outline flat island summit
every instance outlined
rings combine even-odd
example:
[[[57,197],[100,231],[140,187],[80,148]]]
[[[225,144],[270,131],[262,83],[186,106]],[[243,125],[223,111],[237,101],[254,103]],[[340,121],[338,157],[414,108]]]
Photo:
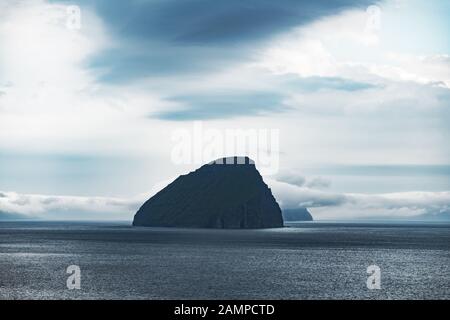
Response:
[[[174,227],[209,228],[235,229],[270,228],[283,227],[283,219],[281,210],[271,191],[256,168],[254,161],[246,157],[229,157],[219,159],[203,166],[188,174],[180,176],[170,184],[144,203],[134,217],[133,226]]]

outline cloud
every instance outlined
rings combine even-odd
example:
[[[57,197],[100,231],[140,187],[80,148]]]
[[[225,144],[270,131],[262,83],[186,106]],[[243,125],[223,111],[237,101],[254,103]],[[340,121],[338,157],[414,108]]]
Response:
[[[91,55],[108,45],[108,40],[101,23],[94,14],[84,11],[83,22],[88,27],[77,30],[71,30],[66,27],[67,14],[65,5],[52,4],[40,0],[36,1],[7,2],[0,24],[0,40],[2,44],[2,51],[0,55],[0,86],[4,85],[4,95],[0,97],[0,106],[1,110],[0,125],[6,134],[0,134],[0,145],[17,145],[19,140],[35,139],[49,141],[43,137],[52,134],[47,131],[62,133],[61,127],[66,128],[66,132],[79,126],[80,102],[88,98],[95,82],[95,75],[83,67],[83,62]],[[89,126],[89,120],[84,118],[85,126]],[[89,112],[92,116],[99,110]]]
[[[129,218],[131,213],[137,208],[140,202],[133,199],[126,200],[117,198],[97,197],[58,196],[20,194],[12,192],[7,192],[5,197],[0,199],[0,210],[12,214],[17,214],[33,218],[45,218],[54,217],[63,219],[76,216],[83,213],[89,213],[92,219],[100,218],[106,216],[110,218]]]
[[[68,87],[74,90],[82,90],[92,82],[95,76],[82,67],[83,62],[91,55],[109,46],[110,41],[102,23],[95,14],[88,11],[83,12],[83,22],[86,27],[79,30],[71,30],[66,26],[67,16],[67,5],[50,4],[42,0],[37,1],[7,2],[5,6],[0,24],[0,38],[2,42],[2,53],[0,57],[0,63],[2,70],[0,77],[0,84],[8,83],[8,87],[25,86],[32,91],[31,95],[36,94],[35,90],[42,90],[44,86],[54,86],[63,83]]]
[[[348,193],[339,193],[327,192],[311,189],[307,187],[300,187],[283,182],[268,180],[269,184],[276,198],[279,202],[282,208],[290,208],[305,207],[310,209],[315,219],[362,219],[366,218],[393,219],[399,218],[422,219],[437,219],[446,220],[450,218],[450,192],[446,191],[440,192],[409,192],[374,194]]]
[[[386,55],[389,63],[378,65],[366,65],[370,73],[389,79],[405,81],[411,81],[423,84],[428,84],[439,87],[450,89],[450,56],[446,54],[422,55],[401,54],[395,53],[390,53]]]
[[[256,116],[269,113],[285,111],[287,108],[283,105],[281,96],[277,94],[263,93],[246,93],[240,94],[236,92],[225,94],[221,93],[215,94],[210,93],[196,96],[179,96],[170,98],[170,101],[175,102],[181,105],[180,109],[160,111],[152,115],[153,117],[164,120],[183,121],[233,118],[239,116]]]
[[[107,74],[102,80],[118,82],[128,81],[154,74],[169,74],[209,70],[213,70],[249,59],[256,49],[273,36],[284,32],[296,26],[304,25],[328,15],[336,14],[348,8],[365,8],[374,1],[363,0],[325,1],[288,0],[274,1],[260,0],[212,2],[207,0],[189,0],[181,2],[172,0],[142,1],[136,0],[126,4],[117,2],[112,4],[110,1],[99,0],[95,1],[81,1],[81,6],[95,11],[105,22],[110,32],[115,35],[117,46],[95,58],[92,64],[107,69]]]
[[[306,178],[302,175],[301,175],[297,173],[298,172],[285,170],[276,175],[276,180],[279,181],[287,183],[294,186],[301,187],[305,184],[306,180]]]
[[[286,183],[298,187],[306,187],[310,189],[317,189],[328,188],[331,184],[331,180],[323,177],[309,177],[307,178],[294,170],[283,170],[275,176],[275,179],[280,182]]]
[[[139,194],[129,198],[111,197],[79,196],[55,195],[24,194],[13,192],[0,192],[0,219],[20,218],[37,219],[62,220],[72,219],[101,220],[131,220],[138,209],[146,200],[168,185],[174,178],[160,181],[154,185],[152,189],[147,192]]]
[[[307,182],[306,186],[309,188],[314,189],[318,188],[319,189],[324,188],[328,188],[331,184],[331,180],[326,178],[320,177],[315,177],[313,178]]]
[[[340,193],[327,192],[294,185],[277,181],[267,180],[275,197],[283,209],[289,209],[303,207],[309,208],[315,219],[404,219],[427,219],[446,220],[450,219],[450,192],[407,192],[378,194]],[[163,181],[151,191],[131,198],[93,197],[58,196],[23,194],[11,192],[1,192],[5,196],[0,198],[0,211],[4,216],[9,218],[14,216],[26,218],[35,218],[59,220],[70,219],[86,219],[90,220],[103,219],[110,219],[131,220],[137,210],[148,198],[167,185],[170,181]]]
[[[322,90],[339,90],[352,92],[355,91],[370,89],[378,86],[375,84],[336,77],[321,77],[317,76],[305,77],[293,77],[291,76],[289,81],[286,81],[286,85],[294,90],[298,90],[306,92],[312,92]]]
[[[269,179],[267,181],[280,205],[283,208],[312,207],[337,206],[346,202],[346,198],[345,194],[326,192],[305,187]]]
[[[384,219],[423,219],[446,220],[450,220],[450,192],[446,191],[444,192],[411,192],[378,194],[347,194],[345,203],[339,206],[333,207],[329,210],[326,208],[317,208],[316,214],[324,218],[355,219],[373,218]]]
[[[140,154],[147,149],[151,149],[149,140],[136,139],[160,127],[157,123],[148,129],[149,120],[142,124],[139,118],[144,119],[149,112],[161,108],[165,103],[158,95],[147,90],[132,86],[123,86],[106,85],[99,82],[98,78],[103,74],[102,70],[89,68],[89,62],[94,56],[115,45],[115,41],[106,29],[102,19],[88,6],[82,8],[81,30],[73,30],[66,27],[67,15],[67,5],[42,0],[32,1],[25,0],[20,2],[12,1],[4,3],[0,21],[0,41],[2,45],[0,56],[0,102],[0,146],[2,150],[36,153],[64,153],[97,155],[101,153],[112,153],[116,149],[130,148],[139,149]]]
[[[446,38],[446,30],[438,23],[430,23],[420,26],[411,17],[417,15],[417,3],[409,6],[400,12],[389,0],[377,5],[380,15],[379,27],[371,31],[367,29],[367,24],[371,21],[370,10],[351,9],[324,19],[319,19],[309,24],[300,26],[275,38],[264,48],[258,65],[269,70],[275,74],[295,74],[301,77],[343,78],[355,81],[349,88],[359,89],[364,87],[363,83],[376,81],[380,78],[395,81],[408,81],[450,88],[450,62],[447,49],[436,53],[431,47],[424,45],[419,49],[418,44],[425,43],[430,39]],[[414,50],[400,47],[406,43],[402,40],[412,34],[412,30],[417,30],[417,36],[413,42]],[[346,88],[345,84],[331,82],[330,84]],[[412,16],[399,22],[399,17],[404,18],[404,14]],[[416,51],[428,53],[417,54]],[[359,81],[363,85],[356,85]],[[400,22],[405,25],[399,26]]]
[[[213,4],[208,1],[185,1],[182,5],[171,3],[164,8],[163,14],[158,16],[164,20],[166,14],[172,16],[176,15],[177,21],[171,29],[178,33],[177,40],[196,43],[210,43],[236,41],[246,41],[258,39],[287,29],[293,26],[307,23],[322,16],[338,12],[343,9],[354,6],[367,6],[371,1],[348,1],[329,2],[319,1],[315,2],[291,0],[284,0],[275,2],[271,1],[250,0],[245,2],[234,0],[219,4]],[[200,18],[198,16],[199,11],[207,13]]]

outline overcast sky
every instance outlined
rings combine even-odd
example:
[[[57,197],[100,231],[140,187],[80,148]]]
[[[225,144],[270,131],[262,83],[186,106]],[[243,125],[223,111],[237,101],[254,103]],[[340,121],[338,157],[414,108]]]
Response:
[[[192,132],[196,126],[222,133],[235,129],[279,130],[278,170],[263,175],[283,208],[308,207],[316,219],[391,218],[424,219],[450,219],[450,36],[450,2],[445,0],[364,1],[360,0],[314,1],[284,0],[280,1],[252,0],[243,1],[171,0],[94,1],[0,0],[0,218],[13,215],[57,219],[129,219],[142,202],[177,176],[197,168],[201,163],[178,164],[173,161],[174,132]],[[69,4],[80,7],[80,25],[74,24]]]

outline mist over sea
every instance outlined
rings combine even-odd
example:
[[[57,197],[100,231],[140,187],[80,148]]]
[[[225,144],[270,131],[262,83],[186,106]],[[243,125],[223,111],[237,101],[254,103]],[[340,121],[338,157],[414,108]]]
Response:
[[[153,228],[132,228],[129,222],[0,222],[0,299],[450,299],[450,223],[329,222],[291,223],[286,228],[257,230],[232,230]],[[65,269],[70,265],[79,265],[81,272],[81,286],[79,290],[67,290],[66,283],[68,276]],[[381,290],[369,290],[366,285],[368,265],[378,265],[381,270]]]

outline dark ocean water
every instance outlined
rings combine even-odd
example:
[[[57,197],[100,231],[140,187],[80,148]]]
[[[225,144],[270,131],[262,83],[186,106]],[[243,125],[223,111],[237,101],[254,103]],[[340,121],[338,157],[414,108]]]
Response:
[[[352,223],[293,223],[288,228],[259,230],[221,230],[142,228],[131,228],[128,222],[0,222],[0,299],[450,299],[450,224]],[[66,286],[66,267],[76,264],[81,268],[81,290],[68,290]],[[368,266],[374,264],[381,268],[381,290],[369,290],[366,285]]]

